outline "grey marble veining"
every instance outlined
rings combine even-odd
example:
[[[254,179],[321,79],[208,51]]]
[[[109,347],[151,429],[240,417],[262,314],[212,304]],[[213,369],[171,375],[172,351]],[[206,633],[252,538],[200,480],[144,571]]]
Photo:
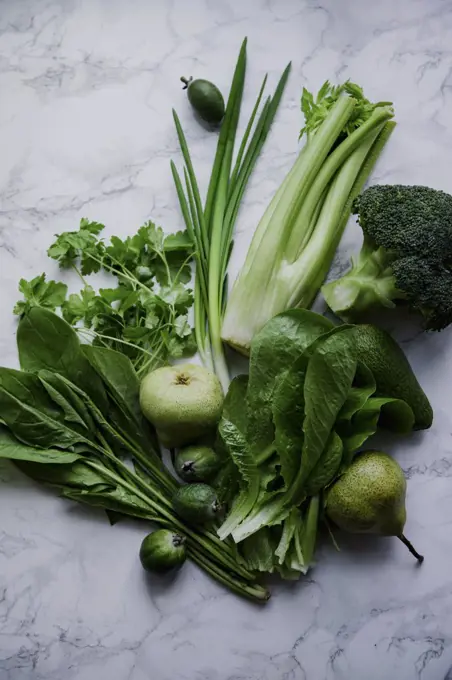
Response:
[[[255,225],[296,154],[300,123],[299,100],[302,85],[314,90],[327,78],[339,81],[349,77],[365,85],[372,98],[394,99],[399,124],[373,179],[426,184],[452,192],[452,2],[446,0],[26,0],[0,0],[0,354],[4,365],[16,366],[15,323],[10,311],[17,297],[17,280],[45,271],[57,275],[45,252],[54,233],[76,226],[82,215],[107,223],[109,233],[128,234],[150,216],[170,231],[181,224],[169,170],[169,159],[179,157],[170,108],[176,106],[186,130],[197,171],[205,186],[216,140],[193,120],[178,79],[183,74],[210,78],[226,91],[242,37],[249,35],[249,61],[244,111],[249,111],[264,72],[269,71],[271,85],[290,58],[294,68],[277,121],[255,173],[240,216],[231,276],[238,271]],[[451,332],[424,336],[411,327],[399,327],[398,334],[434,406],[436,418],[431,432],[386,443],[409,477],[407,533],[427,558],[420,569],[397,540],[341,537],[339,554],[327,542],[319,548],[317,568],[298,584],[273,584],[273,600],[264,608],[253,606],[226,592],[189,564],[173,583],[148,581],[136,558],[144,527],[131,523],[110,527],[99,514],[69,504],[27,481],[8,464],[0,462],[0,680],[393,680],[450,680],[452,676],[452,391]],[[349,253],[359,245],[359,231],[350,225],[334,265],[335,272],[345,268]]]

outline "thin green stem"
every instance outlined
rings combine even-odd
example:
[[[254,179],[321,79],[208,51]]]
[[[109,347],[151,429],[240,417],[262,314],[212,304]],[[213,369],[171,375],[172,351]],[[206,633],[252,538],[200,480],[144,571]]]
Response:
[[[216,203],[217,186],[219,180],[228,138],[231,133],[230,131],[231,123],[234,111],[240,105],[246,69],[246,57],[247,37],[242,43],[236,64],[226,108],[225,116],[221,128],[209,183],[204,211],[206,225],[209,237],[211,232],[211,222],[215,201]]]
[[[197,181],[191,158],[185,136],[178,116],[175,110],[173,108],[173,117],[175,124],[180,146],[188,174],[196,208],[197,220],[199,224],[200,238],[204,246],[205,252],[208,252],[208,236],[205,223],[204,214]]]
[[[264,587],[256,584],[252,585],[238,581],[225,572],[221,570],[212,562],[200,557],[198,553],[189,549],[189,554],[191,559],[216,580],[218,581],[234,592],[246,598],[264,603],[269,600],[270,594]]]
[[[254,107],[241,142],[230,180],[230,189],[233,190],[241,165],[246,146],[258,111],[265,87],[268,77],[267,73],[264,78]]]
[[[154,358],[153,354],[144,348],[124,340],[103,334],[99,333],[93,329],[85,328],[76,328],[75,330],[80,334],[91,334],[99,338],[126,345],[143,353],[148,355],[152,358]]]

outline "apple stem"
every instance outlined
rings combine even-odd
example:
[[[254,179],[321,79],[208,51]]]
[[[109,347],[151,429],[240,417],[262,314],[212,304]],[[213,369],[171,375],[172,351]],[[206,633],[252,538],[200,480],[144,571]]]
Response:
[[[398,536],[399,540],[401,540],[408,549],[413,556],[417,559],[420,564],[424,561],[424,556],[420,554],[416,551],[414,547],[411,543],[405,536],[406,535],[402,534]]]

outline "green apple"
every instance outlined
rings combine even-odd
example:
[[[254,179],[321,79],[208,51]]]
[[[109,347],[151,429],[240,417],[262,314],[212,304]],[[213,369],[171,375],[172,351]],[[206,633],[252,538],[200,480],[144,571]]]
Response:
[[[214,374],[203,367],[193,364],[181,364],[183,365],[167,366],[154,370],[143,379],[140,389],[140,403],[143,414],[155,427],[161,443],[168,448],[180,447],[194,442],[216,426],[221,416],[224,398],[220,382]]]

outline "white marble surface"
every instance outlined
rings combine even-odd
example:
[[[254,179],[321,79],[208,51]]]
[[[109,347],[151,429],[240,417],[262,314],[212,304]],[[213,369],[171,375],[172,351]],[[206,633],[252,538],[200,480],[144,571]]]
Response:
[[[423,183],[452,191],[452,2],[448,0],[85,0],[0,0],[0,354],[4,365],[16,365],[12,309],[19,277],[55,271],[44,253],[53,233],[76,226],[81,215],[107,223],[109,233],[129,233],[150,215],[169,231],[181,225],[168,165],[179,154],[169,109],[175,105],[185,126],[198,172],[206,180],[216,140],[194,122],[178,80],[182,74],[213,78],[223,90],[227,88],[240,41],[249,35],[249,65],[244,111],[248,110],[264,71],[269,71],[271,84],[290,58],[294,67],[284,102],[240,215],[233,270],[237,272],[254,225],[296,154],[301,86],[317,88],[326,77],[337,81],[349,77],[365,84],[372,98],[394,99],[399,126],[373,178],[410,183]],[[341,539],[341,553],[326,544],[319,550],[319,565],[303,583],[273,586],[273,598],[265,608],[254,607],[227,593],[189,564],[173,584],[146,582],[136,555],[144,528],[133,523],[110,527],[101,516],[62,501],[25,480],[7,463],[0,470],[0,593],[0,680],[405,680],[451,680],[452,674],[452,500],[451,331],[429,336],[405,329],[399,335],[436,410],[435,426],[428,432],[390,445],[409,477],[407,533],[427,558],[418,569],[402,545],[395,540]],[[337,261],[340,267],[359,238],[357,229],[349,229]]]

